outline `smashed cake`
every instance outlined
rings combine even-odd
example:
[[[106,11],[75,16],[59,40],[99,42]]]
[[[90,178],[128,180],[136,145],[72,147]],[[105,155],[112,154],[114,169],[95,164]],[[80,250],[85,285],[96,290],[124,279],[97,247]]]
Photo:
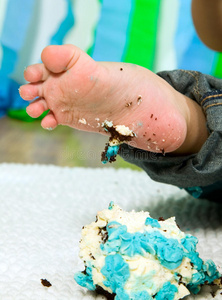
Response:
[[[105,164],[108,162],[114,162],[119,151],[120,147],[121,144],[125,142],[131,141],[132,138],[135,137],[135,133],[126,126],[124,125],[115,125],[110,121],[104,121],[102,125],[102,126],[106,132],[109,132],[110,134],[109,142],[107,143],[103,152],[102,151],[101,159],[103,164]]]
[[[161,299],[174,300],[183,298],[191,293],[196,294],[200,291],[202,285],[209,284],[221,285],[221,276],[212,260],[203,261],[196,250],[197,238],[189,234],[182,232],[177,225],[174,217],[165,220],[161,218],[158,220],[151,218],[148,212],[125,212],[117,205],[110,203],[109,208],[102,211],[98,212],[96,221],[83,227],[82,232],[82,237],[80,243],[80,257],[83,261],[85,266],[85,270],[81,272],[76,273],[74,278],[78,284],[90,290],[96,291],[105,295],[108,299],[123,300],[128,300],[133,299],[138,300]]]

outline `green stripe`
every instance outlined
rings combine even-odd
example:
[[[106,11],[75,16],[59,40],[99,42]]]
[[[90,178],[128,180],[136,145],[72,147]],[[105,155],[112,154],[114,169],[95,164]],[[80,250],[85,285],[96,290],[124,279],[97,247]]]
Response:
[[[92,56],[93,51],[95,46],[95,39],[96,33],[96,29],[94,29],[92,36],[93,34],[93,40],[92,38],[93,42],[92,45],[87,49],[86,53],[90,56]]]
[[[213,74],[215,77],[222,78],[222,53],[218,53],[218,56],[216,66],[214,72],[214,74]]]
[[[129,26],[129,36],[128,41],[126,45],[125,52],[123,56],[123,61],[136,64],[143,66],[152,70],[154,69],[154,65],[156,44],[158,25],[158,18],[160,10],[160,0],[134,0],[134,9],[131,16],[132,20]]]
[[[95,37],[96,37],[98,22],[95,26],[95,30],[94,28],[92,35],[93,35],[93,41],[92,45],[90,45],[86,52],[89,56],[93,56],[92,55],[95,45]],[[103,2],[103,0],[98,0],[98,1],[100,5],[100,10],[101,10]],[[101,11],[100,12],[101,14]]]
[[[48,110],[41,115],[41,116],[37,118],[33,118],[29,116],[26,112],[26,109],[10,109],[7,111],[7,115],[12,118],[22,120],[27,122],[31,122],[36,120],[40,120],[45,116],[46,116],[49,111],[50,110]]]

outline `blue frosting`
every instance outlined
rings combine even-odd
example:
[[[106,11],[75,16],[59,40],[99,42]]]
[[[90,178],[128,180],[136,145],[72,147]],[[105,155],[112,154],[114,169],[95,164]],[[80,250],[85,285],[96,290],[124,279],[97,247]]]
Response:
[[[187,234],[185,238],[181,240],[181,242],[185,249],[189,252],[194,251],[196,250],[196,246],[198,241],[197,238],[191,235]]]
[[[114,206],[114,202],[112,200],[109,204],[109,205],[108,209],[111,210],[112,210]]]
[[[179,267],[182,262],[184,253],[183,250],[183,248],[179,242],[175,239],[168,239],[164,237],[160,243],[161,244],[157,244],[157,255],[163,266],[171,270],[176,268]]]
[[[114,145],[116,146],[108,146],[108,150],[107,148],[105,155],[105,159],[101,162],[104,164],[106,164],[108,162],[118,154],[119,148],[120,146],[118,145]]]
[[[124,290],[124,286],[130,276],[130,272],[128,264],[124,261],[121,255],[117,254],[113,255],[110,255],[105,258],[105,266],[101,269],[101,273],[107,278],[103,283],[105,286],[111,288],[116,295],[114,300],[146,300],[153,299],[146,290],[140,291],[136,291],[132,293],[130,295]],[[152,285],[152,281],[149,279],[152,279],[153,273],[149,275],[145,276],[141,282],[139,287],[135,281],[136,290],[137,290],[144,284],[143,289],[145,285],[148,286]]]
[[[197,238],[188,234],[185,238],[180,241],[185,249],[185,251],[184,256],[188,257],[191,261],[192,265],[193,263],[194,268],[198,270],[198,271],[202,269],[203,263],[202,259],[200,259],[199,255],[196,251],[196,245],[198,241]]]
[[[77,272],[74,276],[75,281],[80,285],[87,288],[87,289],[91,290],[95,290],[96,288],[97,287],[93,284],[92,273],[92,267],[90,262],[87,262],[86,266],[86,270],[85,273],[81,272]]]
[[[132,257],[137,254],[142,255],[146,252],[157,256],[163,266],[171,270],[178,267],[181,263],[183,258],[184,251],[182,245],[175,239],[168,239],[158,231],[148,232],[139,232],[131,233],[127,232],[127,227],[117,222],[109,222],[107,225],[108,237],[108,241],[104,244],[101,245],[101,249],[107,254],[119,252],[122,255],[126,255]]]
[[[199,292],[201,288],[200,285],[196,284],[188,284],[187,286],[188,290],[194,294],[194,295],[198,293]]]
[[[158,293],[156,294],[155,299],[158,300],[173,300],[175,295],[175,292],[176,294],[178,290],[177,287],[169,282],[166,282]]]
[[[216,279],[221,277],[220,273],[217,270],[216,266],[212,260],[207,260],[206,262],[202,264],[202,269],[197,273],[193,274],[191,281],[192,282],[188,285],[188,289],[194,294],[197,294],[200,290],[200,286],[204,284],[206,282],[211,283]]]
[[[132,299],[133,300],[153,300],[153,297],[150,296],[147,291],[140,291],[142,292],[138,292],[132,293],[130,295],[130,300]]]
[[[158,220],[148,217],[145,222],[146,227],[147,226],[150,225],[152,227],[156,228],[160,228],[161,227],[158,221]]]
[[[207,275],[211,277],[215,276],[216,272],[217,274],[217,269],[213,261],[212,260],[208,260],[204,263],[203,268],[203,269],[207,274]]]
[[[184,189],[186,190],[195,198],[199,198],[203,192],[202,188],[198,186],[194,187],[189,187]]]
[[[146,288],[153,290],[151,289],[155,290],[156,288],[156,286],[153,281],[153,277],[155,276],[156,272],[154,270],[144,275],[136,276],[135,275],[134,283],[132,288],[135,292],[139,292],[148,289]]]
[[[122,289],[130,276],[130,274],[129,265],[125,262],[120,254],[116,254],[114,255],[110,255],[105,258],[105,264],[103,268],[101,269],[101,273],[108,279],[103,282],[105,286],[111,288],[114,293],[117,293],[117,289],[121,288]]]
[[[131,300],[131,299],[128,293],[125,292],[124,288],[118,288],[116,291],[116,295],[114,299],[117,300]]]

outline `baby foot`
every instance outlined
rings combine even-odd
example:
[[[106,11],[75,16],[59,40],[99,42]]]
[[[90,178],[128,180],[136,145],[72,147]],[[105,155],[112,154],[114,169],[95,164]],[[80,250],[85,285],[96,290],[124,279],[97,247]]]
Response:
[[[29,83],[20,87],[20,96],[27,101],[39,97],[27,106],[27,113],[34,118],[38,117],[45,111],[49,109],[49,113],[42,119],[42,127],[46,129],[53,129],[59,124],[65,125],[82,130],[98,132],[107,134],[101,124],[106,120],[111,121],[115,125],[124,125],[130,128],[136,135],[131,142],[135,147],[155,152],[171,152],[180,148],[187,136],[187,125],[189,121],[189,110],[186,97],[177,92],[161,78],[144,68],[130,64],[106,62],[96,62],[80,49],[72,45],[65,45],[61,46],[47,46],[42,53],[42,64],[31,65],[24,71],[24,77]]]

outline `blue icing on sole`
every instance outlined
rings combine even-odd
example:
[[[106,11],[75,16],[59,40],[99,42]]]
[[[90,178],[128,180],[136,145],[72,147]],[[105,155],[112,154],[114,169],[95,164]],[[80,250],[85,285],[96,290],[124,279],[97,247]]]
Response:
[[[120,146],[118,145],[114,145],[116,146],[108,146],[108,148],[105,153],[105,158],[102,162],[103,164],[107,164],[106,163],[111,161],[114,157],[115,158],[118,153],[119,149]]]

